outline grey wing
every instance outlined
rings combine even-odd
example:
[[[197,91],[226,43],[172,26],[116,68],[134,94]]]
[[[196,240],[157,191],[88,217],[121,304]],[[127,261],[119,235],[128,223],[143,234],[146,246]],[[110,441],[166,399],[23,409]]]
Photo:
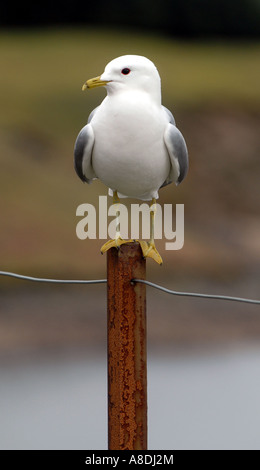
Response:
[[[87,124],[88,122],[88,125],[91,121],[98,108],[100,107],[100,105],[94,109],[90,114],[88,118]]]
[[[167,117],[170,123],[174,125],[176,125],[174,117],[170,110],[164,106],[162,106],[164,110],[167,115]]]
[[[187,147],[184,138],[179,130],[173,125],[170,122],[167,126],[164,136],[164,140],[170,157],[171,165],[171,169],[167,179],[163,185],[164,186],[174,181],[177,185],[181,183],[187,174],[189,165],[188,154]]]
[[[84,182],[90,183],[96,176],[92,167],[92,151],[94,143],[94,132],[91,124],[87,124],[80,132],[76,140],[74,150],[74,167],[76,172],[80,179]]]

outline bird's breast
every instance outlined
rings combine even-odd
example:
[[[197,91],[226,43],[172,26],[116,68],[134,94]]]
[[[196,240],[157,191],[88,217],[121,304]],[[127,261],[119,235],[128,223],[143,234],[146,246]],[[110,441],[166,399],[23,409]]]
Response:
[[[95,138],[95,142],[92,157],[92,163],[95,173],[100,180],[109,187],[117,190],[123,194],[132,196],[155,189],[158,190],[169,174],[170,168],[170,162],[167,150],[164,143],[165,122],[160,117],[152,108],[141,106],[124,106],[121,102],[121,108],[111,106],[109,109],[105,109],[96,116],[91,123],[93,127]]]

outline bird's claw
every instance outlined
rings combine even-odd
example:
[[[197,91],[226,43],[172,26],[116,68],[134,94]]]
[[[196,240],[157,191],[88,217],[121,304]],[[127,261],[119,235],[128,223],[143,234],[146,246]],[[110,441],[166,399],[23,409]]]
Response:
[[[119,249],[122,244],[124,244],[129,243],[134,241],[132,240],[125,240],[120,237],[115,238],[117,239],[113,239],[106,242],[101,248],[101,254],[103,254],[107,251],[112,248],[116,248]]]
[[[143,255],[145,258],[149,257],[159,264],[162,265],[163,261],[161,256],[160,255],[153,242],[148,242],[140,240],[135,240],[138,241],[141,247]]]
[[[142,250],[143,255],[144,259],[149,257],[159,264],[162,265],[163,261],[153,242],[148,242],[141,240],[125,240],[120,237],[115,238],[117,239],[113,239],[106,242],[101,248],[101,254],[103,254],[107,251],[112,248],[116,248],[119,249],[122,244],[130,243],[134,241],[138,242],[139,243]]]

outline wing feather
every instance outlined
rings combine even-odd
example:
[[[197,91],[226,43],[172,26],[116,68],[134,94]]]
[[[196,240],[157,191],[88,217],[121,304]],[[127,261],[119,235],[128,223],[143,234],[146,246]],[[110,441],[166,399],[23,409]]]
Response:
[[[96,176],[93,169],[92,164],[92,153],[94,142],[94,132],[91,124],[87,124],[80,132],[76,140],[74,150],[74,167],[76,172],[80,179],[84,182],[90,183]]]
[[[176,125],[174,116],[173,115],[169,109],[164,106],[162,106],[167,115],[167,117],[170,123],[174,125]]]
[[[175,125],[169,123],[166,128],[164,136],[164,140],[170,157],[171,163],[171,169],[167,179],[163,185],[164,186],[174,181],[177,185],[181,183],[187,174],[189,165],[188,154],[187,147],[184,138],[180,132]]]
[[[94,132],[92,127],[90,123],[97,110],[100,107],[98,106],[91,112],[89,116],[87,125],[81,130],[76,140],[74,150],[74,167],[76,172],[80,179],[84,182],[91,183],[96,177],[92,165],[92,153],[94,142]]]

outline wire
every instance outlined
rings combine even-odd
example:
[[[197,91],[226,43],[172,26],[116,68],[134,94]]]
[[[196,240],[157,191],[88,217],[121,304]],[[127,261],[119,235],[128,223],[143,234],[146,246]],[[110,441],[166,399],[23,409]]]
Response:
[[[202,298],[211,299],[240,302],[254,304],[260,304],[260,300],[257,300],[245,298],[235,297],[220,295],[195,293],[175,291],[164,287],[146,280],[138,279],[133,279],[130,283],[142,283],[154,288],[172,295]],[[101,284],[107,283],[107,279],[89,280],[63,280],[43,278],[32,277],[4,271],[0,271],[0,275],[7,276],[23,280],[29,281],[46,283],[67,284]]]
[[[107,281],[106,279],[94,280],[63,280],[53,279],[39,278],[28,276],[26,276],[14,273],[2,271],[0,271],[0,275],[12,277],[19,279],[36,282],[50,283],[71,284],[95,284],[106,283]]]
[[[243,302],[247,303],[256,304],[260,304],[260,300],[258,300],[243,298],[227,296],[222,295],[193,293],[187,292],[182,292],[171,290],[156,284],[149,281],[138,279],[134,279],[130,282],[136,282],[145,284],[149,286],[170,294],[180,296],[197,297],[202,298],[213,299],[231,301]]]

